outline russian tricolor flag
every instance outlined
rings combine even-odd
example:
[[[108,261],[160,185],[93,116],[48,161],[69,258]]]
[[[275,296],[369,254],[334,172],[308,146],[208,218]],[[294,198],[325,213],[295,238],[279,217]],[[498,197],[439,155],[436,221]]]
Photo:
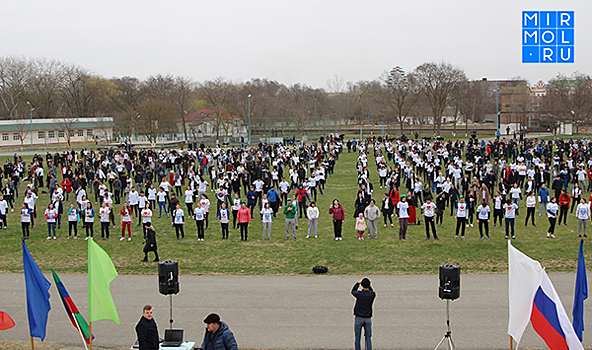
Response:
[[[551,350],[583,350],[583,346],[578,338],[556,291],[548,276],[538,261],[533,260],[515,248],[508,241],[509,251],[509,309],[510,317],[508,327],[508,332],[518,344],[530,320],[534,329],[543,339]]]

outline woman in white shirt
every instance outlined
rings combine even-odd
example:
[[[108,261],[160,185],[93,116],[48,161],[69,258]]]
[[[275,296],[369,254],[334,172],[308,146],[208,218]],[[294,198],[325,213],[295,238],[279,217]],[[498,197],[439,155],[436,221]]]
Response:
[[[580,199],[580,204],[578,204],[576,212],[576,215],[579,221],[579,236],[581,239],[582,235],[582,226],[583,228],[583,237],[587,238],[587,223],[591,216],[590,213],[590,206],[586,204],[586,202],[584,198]]]
[[[180,208],[180,204],[177,204],[175,209],[172,214],[173,221],[173,225],[175,228],[177,240],[179,240],[179,234],[181,234],[181,240],[184,240],[184,230],[183,226],[184,224],[184,211]]]
[[[262,240],[266,240],[266,230],[267,232],[267,237],[270,241],[271,239],[271,235],[272,221],[273,211],[270,207],[269,202],[265,202],[263,209],[260,212],[262,223]]]
[[[86,203],[86,208],[83,210],[84,214],[84,224],[86,232],[86,236],[85,240],[92,239],[93,239],[94,231],[94,220],[95,212],[93,208],[92,209],[92,205],[91,201]]]
[[[147,198],[151,205],[151,208],[156,208],[156,202],[157,196],[156,198],[157,190],[152,183],[150,186],[147,190],[148,195]]]
[[[48,235],[47,240],[50,240],[52,237],[52,230],[53,232],[53,238],[55,241],[56,237],[56,223],[57,211],[54,207],[53,203],[50,203],[45,211],[44,215],[45,215],[47,221],[48,231]]]
[[[549,222],[550,224],[547,235],[548,238],[555,238],[554,232],[557,219],[558,211],[559,211],[559,207],[557,203],[557,199],[554,197],[552,197],[550,202],[548,203],[546,208]]]
[[[312,229],[314,236],[314,238],[318,238],[317,231],[318,226],[319,210],[317,206],[315,201],[312,201],[309,206],[307,210],[307,217],[309,220],[309,226],[308,231],[307,238],[310,238]]]
[[[532,225],[533,227],[537,226],[535,224],[535,217],[536,197],[534,191],[531,191],[528,195],[526,199],[527,214],[525,220],[525,226],[526,228],[529,217],[531,217]]]
[[[406,235],[408,223],[409,213],[409,205],[406,200],[406,195],[402,194],[399,203],[397,203],[397,207],[399,219],[399,240],[406,240]]]
[[[110,213],[110,209],[105,201],[103,201],[103,202],[100,209],[99,210],[100,221],[101,227],[101,239],[104,240],[108,240],[109,238],[109,229],[110,219],[109,215]]]

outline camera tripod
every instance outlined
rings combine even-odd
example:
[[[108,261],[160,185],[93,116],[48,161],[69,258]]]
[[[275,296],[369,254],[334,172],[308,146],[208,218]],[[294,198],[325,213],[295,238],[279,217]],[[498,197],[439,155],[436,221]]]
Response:
[[[448,350],[455,350],[455,346],[453,341],[452,339],[450,327],[449,308],[450,301],[448,298],[446,301],[446,317],[447,331],[434,350],[438,350],[442,344],[446,341],[447,341],[448,345]]]

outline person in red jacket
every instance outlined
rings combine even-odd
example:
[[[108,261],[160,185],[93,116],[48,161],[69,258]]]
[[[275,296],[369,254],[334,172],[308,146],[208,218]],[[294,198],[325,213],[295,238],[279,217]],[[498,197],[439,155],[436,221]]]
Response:
[[[300,184],[296,192],[299,210],[299,218],[303,218],[303,215],[306,216],[307,208],[306,203],[307,193],[307,189],[304,188],[302,184]]]
[[[330,206],[329,213],[333,215],[333,222],[334,228],[335,240],[342,240],[342,225],[345,218],[345,214],[343,208],[339,203],[338,199],[334,199],[333,204]]]
[[[248,235],[248,225],[251,220],[251,213],[245,202],[241,202],[241,207],[238,211],[237,216],[238,225],[240,229],[241,237],[241,241],[247,241]]]
[[[558,222],[558,226],[561,226],[561,220],[563,219],[564,226],[567,226],[566,222],[568,214],[569,204],[570,206],[571,199],[569,195],[565,189],[563,189],[558,199],[560,211]]]
[[[63,177],[65,178],[61,181],[61,185],[64,191],[65,193],[66,191],[66,201],[70,200],[69,199],[69,193],[73,191],[72,190],[70,179],[67,177]]]

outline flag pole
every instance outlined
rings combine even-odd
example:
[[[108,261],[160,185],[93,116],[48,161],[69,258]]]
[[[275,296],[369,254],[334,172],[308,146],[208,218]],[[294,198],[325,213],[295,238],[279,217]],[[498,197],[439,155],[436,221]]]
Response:
[[[34,341],[33,336],[30,336],[31,342],[31,349],[34,350]]]
[[[513,350],[513,340],[512,336],[509,336],[510,344],[510,350]]]
[[[85,347],[85,349],[89,350],[88,349],[85,338],[84,337],[83,333],[77,320],[76,317],[73,317],[77,326],[77,328],[82,339]],[[89,336],[92,337],[92,334]]]
[[[89,322],[89,342],[90,348],[88,349],[92,350],[92,340],[93,342],[92,335],[92,322]]]

